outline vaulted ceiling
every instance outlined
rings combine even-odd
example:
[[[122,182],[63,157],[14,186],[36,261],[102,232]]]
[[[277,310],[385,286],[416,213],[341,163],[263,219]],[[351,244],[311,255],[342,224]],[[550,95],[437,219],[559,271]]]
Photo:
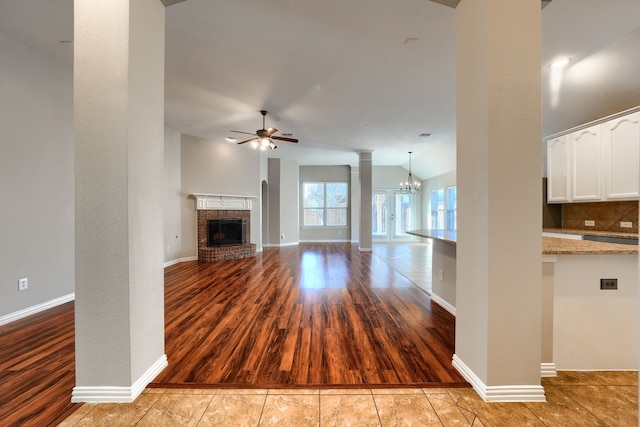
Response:
[[[254,131],[263,125],[259,110],[269,110],[266,123],[301,140],[298,144],[280,143],[278,149],[269,152],[269,156],[287,158],[302,164],[357,164],[356,150],[373,150],[373,165],[408,165],[408,151],[413,151],[413,173],[423,179],[455,169],[455,9],[444,5],[457,0],[404,0],[400,2],[384,0],[164,0],[174,4],[166,9],[166,123],[181,132],[223,142],[232,130]],[[543,136],[640,104],[640,0],[553,0],[543,9],[543,51],[541,75],[543,87]],[[0,0],[0,31],[72,69],[73,49],[66,41],[73,40],[73,0]],[[549,63],[559,55],[572,58],[557,92],[550,92]]]

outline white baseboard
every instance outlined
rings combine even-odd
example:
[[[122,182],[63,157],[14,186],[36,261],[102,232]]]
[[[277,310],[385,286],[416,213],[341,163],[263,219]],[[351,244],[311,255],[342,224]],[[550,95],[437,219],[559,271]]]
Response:
[[[300,240],[301,243],[352,243],[348,240],[333,240],[322,239],[318,240]]]
[[[75,293],[72,293],[40,304],[38,304],[6,315],[0,316],[0,325],[8,324],[16,320],[18,320],[49,309],[65,303],[70,302],[75,300]]]
[[[541,365],[541,377],[557,377],[557,369],[555,363],[548,363],[542,362]]]
[[[471,384],[478,395],[486,402],[546,402],[544,388],[540,385],[520,385],[498,386],[488,386],[482,382],[472,370],[454,353],[452,362],[454,366],[467,381]]]
[[[269,248],[278,247],[297,246],[301,242],[295,241],[297,242],[286,243],[268,244],[264,244],[263,247],[271,247]]]
[[[106,386],[96,386],[92,387],[80,386],[73,387],[71,403],[91,402],[94,403],[129,403],[134,401],[151,381],[168,365],[167,357],[164,355],[154,363],[133,385],[128,387]]]
[[[456,308],[445,300],[436,294],[432,292],[431,297],[432,301],[438,304],[455,317],[456,315]]]
[[[197,255],[195,256],[185,257],[172,260],[164,263],[164,268],[183,262],[192,261],[197,261],[198,259]]]

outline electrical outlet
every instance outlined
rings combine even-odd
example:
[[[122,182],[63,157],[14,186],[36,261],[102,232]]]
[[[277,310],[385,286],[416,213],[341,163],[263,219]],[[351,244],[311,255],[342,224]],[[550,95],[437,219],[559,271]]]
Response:
[[[585,220],[585,224],[583,225],[588,226],[593,226],[591,227],[595,226],[595,221],[593,220]]]
[[[283,232],[281,235],[281,239],[284,240],[285,239],[285,235]]]
[[[628,222],[622,221],[620,223],[620,227],[623,228],[632,228],[632,222]]]
[[[439,270],[439,280],[444,280],[444,272],[443,270]]]
[[[605,290],[615,290],[618,288],[617,279],[615,278],[609,278],[605,279],[600,279],[600,289]]]
[[[19,291],[25,290],[28,289],[28,278],[23,278],[19,279]]]

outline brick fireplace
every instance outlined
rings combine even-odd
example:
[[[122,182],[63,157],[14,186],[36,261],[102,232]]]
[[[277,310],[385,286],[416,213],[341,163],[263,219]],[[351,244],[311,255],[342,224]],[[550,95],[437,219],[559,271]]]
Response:
[[[256,255],[256,245],[250,242],[250,223],[251,201],[249,196],[236,196],[205,194],[192,194],[196,198],[197,222],[198,260],[202,262],[211,262],[252,257]],[[246,237],[246,241],[235,244],[217,246],[211,239],[213,234],[209,232],[208,227],[215,223],[215,220],[237,220],[237,224],[245,223],[242,235]]]

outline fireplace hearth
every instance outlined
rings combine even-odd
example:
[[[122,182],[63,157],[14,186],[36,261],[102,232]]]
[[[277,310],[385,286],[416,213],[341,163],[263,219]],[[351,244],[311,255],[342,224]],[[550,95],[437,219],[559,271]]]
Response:
[[[213,262],[251,257],[256,256],[256,245],[249,242],[250,230],[250,203],[246,205],[240,205],[241,209],[233,209],[231,205],[236,203],[237,196],[232,196],[234,200],[229,200],[229,196],[218,196],[197,194],[197,221],[198,260],[202,262]]]

